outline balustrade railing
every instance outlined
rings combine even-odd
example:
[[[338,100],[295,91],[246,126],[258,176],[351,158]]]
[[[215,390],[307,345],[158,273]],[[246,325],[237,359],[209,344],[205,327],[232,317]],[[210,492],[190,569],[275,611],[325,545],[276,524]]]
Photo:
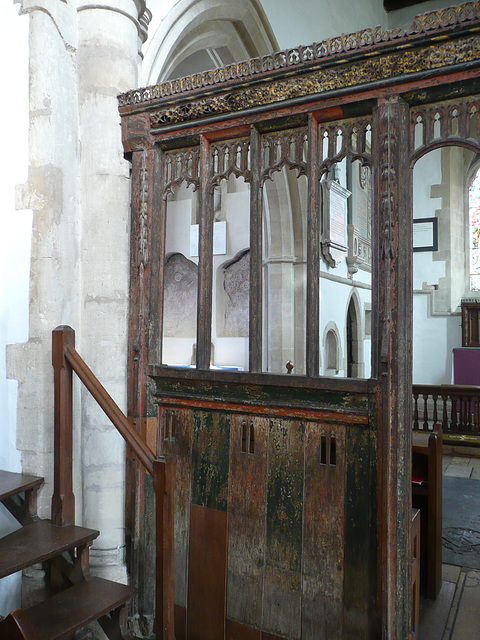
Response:
[[[480,386],[440,385],[416,385],[412,386],[413,400],[413,430],[432,431],[434,424],[438,423],[442,425],[443,435],[457,435],[476,436],[480,435]]]
[[[52,362],[54,369],[54,488],[52,499],[52,522],[60,526],[74,524],[75,503],[72,478],[73,438],[72,391],[73,373],[74,371],[124,439],[146,471],[152,475],[155,494],[156,536],[155,626],[157,640],[175,640],[174,631],[174,513],[175,461],[163,457],[157,458],[133,428],[130,422],[77,352],[75,348],[75,332],[70,326],[59,326],[52,332]]]

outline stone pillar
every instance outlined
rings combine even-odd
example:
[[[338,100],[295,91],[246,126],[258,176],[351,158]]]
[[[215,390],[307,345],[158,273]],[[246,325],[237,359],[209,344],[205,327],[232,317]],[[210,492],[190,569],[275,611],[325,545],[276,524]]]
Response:
[[[23,472],[45,476],[45,483],[39,492],[38,511],[40,517],[49,517],[53,472],[53,372],[51,362],[51,330],[61,323],[78,324],[78,203],[77,180],[78,159],[76,78],[75,73],[76,37],[76,12],[72,2],[58,2],[51,0],[22,0],[19,13],[29,16],[29,122],[28,181],[16,189],[16,206],[18,210],[31,209],[33,214],[31,245],[28,342],[7,347],[7,377],[18,380],[17,433],[17,447],[21,453]],[[43,584],[43,570],[32,568],[25,574],[21,591],[24,604],[35,599]]]
[[[78,289],[79,267],[77,175],[78,171],[77,102],[75,60],[77,42],[76,13],[72,2],[64,3],[48,0],[23,0],[20,12],[29,15],[29,169],[27,183],[17,187],[16,209],[33,209],[33,221],[30,271],[29,342],[9,346],[7,352],[7,376],[18,381],[17,446],[22,453],[23,471],[45,476],[45,484],[39,492],[38,512],[41,517],[49,517],[53,474],[53,372],[51,362],[51,330],[59,324],[78,325]]]
[[[126,411],[127,331],[129,267],[130,165],[124,160],[117,100],[117,94],[137,85],[139,52],[143,30],[138,18],[145,9],[144,3],[132,0],[110,0],[101,4],[87,0],[78,8],[78,43],[77,66],[81,162],[79,175],[81,198],[81,239],[80,330],[77,334],[78,350],[120,407]],[[124,521],[125,449],[123,440],[86,391],[82,390],[83,521],[85,525],[101,531],[91,550],[91,563],[94,573],[116,580],[126,580],[124,557]]]

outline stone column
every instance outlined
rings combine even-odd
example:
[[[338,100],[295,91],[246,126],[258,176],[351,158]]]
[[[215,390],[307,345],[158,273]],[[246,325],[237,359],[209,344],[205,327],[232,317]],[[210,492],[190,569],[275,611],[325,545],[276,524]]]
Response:
[[[18,380],[17,447],[21,453],[23,472],[45,476],[45,483],[39,492],[38,511],[40,517],[49,517],[52,492],[53,464],[53,373],[51,361],[51,331],[57,325],[67,323],[76,326],[78,322],[78,205],[77,174],[78,170],[77,105],[75,62],[77,40],[75,3],[50,0],[22,0],[19,13],[29,16],[29,166],[27,183],[16,188],[16,206],[18,210],[31,209],[33,214],[31,245],[28,342],[7,346],[7,377]],[[43,571],[38,567],[26,571],[22,589],[24,607],[43,585]]]
[[[17,447],[22,453],[22,467],[24,472],[45,476],[45,483],[39,494],[38,510],[41,517],[49,517],[52,491],[53,462],[53,373],[51,361],[51,330],[59,324],[78,324],[78,205],[77,176],[78,170],[77,101],[75,65],[76,45],[76,12],[71,1],[63,3],[52,0],[23,0],[20,12],[29,15],[29,169],[27,182],[17,188],[16,209],[33,209],[33,221],[30,272],[29,341],[23,344],[10,345],[7,351],[7,376],[18,380]]]
[[[101,4],[87,0],[78,7],[78,43],[77,66],[81,162],[79,175],[81,199],[81,243],[80,330],[77,334],[78,350],[120,407],[126,411],[126,371],[129,259],[130,165],[123,157],[117,95],[137,85],[139,56],[138,51],[145,34],[139,20],[144,14],[146,4],[132,0],[109,0]],[[83,520],[85,525],[100,530],[100,537],[95,541],[91,553],[91,563],[94,573],[116,580],[126,580],[124,557],[124,519],[125,449],[123,440],[86,391],[82,391]]]

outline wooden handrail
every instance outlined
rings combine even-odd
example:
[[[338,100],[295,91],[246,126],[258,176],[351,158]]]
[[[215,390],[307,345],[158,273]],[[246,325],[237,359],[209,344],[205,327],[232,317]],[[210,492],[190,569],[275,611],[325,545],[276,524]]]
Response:
[[[75,349],[75,331],[69,326],[59,326],[52,333],[52,362],[54,369],[54,489],[52,499],[52,523],[61,526],[74,524],[75,503],[72,479],[72,425],[73,372],[75,372],[95,400],[131,448],[139,461],[153,478],[156,507],[156,566],[155,627],[158,640],[175,640],[174,629],[174,516],[175,460],[162,457],[156,458],[151,450],[132,427],[127,418]]]
[[[131,426],[127,418],[73,346],[67,345],[65,349],[65,356],[68,361],[79,378],[133,451],[146,470],[153,476],[153,464],[155,457],[153,453]]]

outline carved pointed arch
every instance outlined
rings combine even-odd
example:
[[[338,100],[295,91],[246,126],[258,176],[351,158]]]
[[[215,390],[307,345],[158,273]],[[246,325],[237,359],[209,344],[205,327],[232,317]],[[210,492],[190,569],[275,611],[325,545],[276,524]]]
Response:
[[[237,62],[276,51],[280,48],[259,0],[180,0],[169,12],[154,34],[146,51],[143,67],[143,80],[146,85],[154,84],[204,70],[218,68],[235,61]],[[205,62],[202,69],[189,68],[189,63],[202,64],[199,53],[204,54]]]

